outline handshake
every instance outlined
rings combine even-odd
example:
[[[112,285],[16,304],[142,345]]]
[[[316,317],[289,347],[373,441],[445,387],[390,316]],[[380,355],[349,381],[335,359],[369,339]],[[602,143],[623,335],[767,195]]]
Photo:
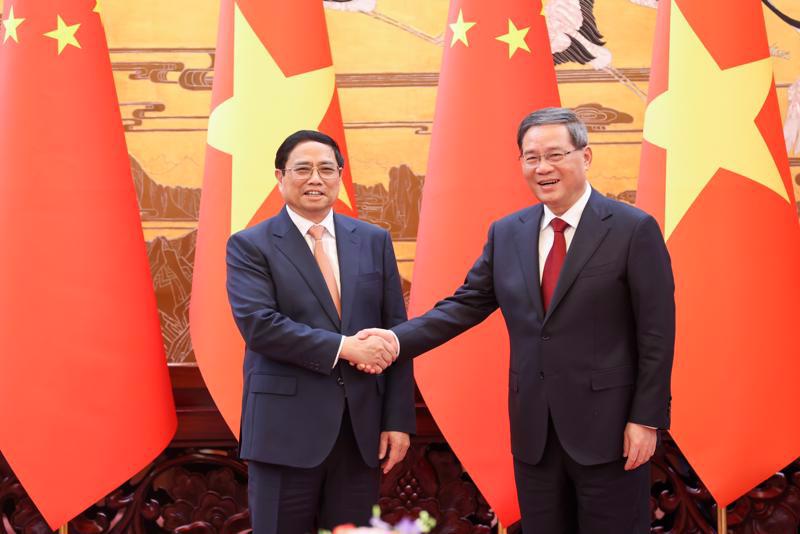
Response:
[[[363,329],[354,336],[345,337],[340,354],[340,358],[348,361],[351,366],[355,366],[359,370],[371,374],[380,374],[394,362],[398,356],[399,350],[397,338],[391,331],[377,328]]]

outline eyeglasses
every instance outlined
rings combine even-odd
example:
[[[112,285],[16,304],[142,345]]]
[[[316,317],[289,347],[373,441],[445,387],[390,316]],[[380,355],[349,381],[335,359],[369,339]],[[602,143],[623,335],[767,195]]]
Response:
[[[566,157],[568,155],[574,152],[581,150],[586,147],[582,147],[567,151],[556,151],[547,153],[543,156],[529,155],[520,157],[525,165],[532,168],[535,168],[539,166],[543,160],[550,164],[556,164],[562,162]]]
[[[311,178],[315,169],[322,180],[327,181],[334,181],[338,179],[342,168],[327,164],[324,164],[319,166],[313,165],[299,165],[289,168],[283,169],[284,174],[291,172],[293,178],[299,181],[307,180]]]

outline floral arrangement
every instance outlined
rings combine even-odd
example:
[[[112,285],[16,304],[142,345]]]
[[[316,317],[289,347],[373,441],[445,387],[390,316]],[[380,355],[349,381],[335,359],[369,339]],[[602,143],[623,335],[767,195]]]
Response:
[[[357,527],[351,524],[338,526],[332,531],[319,530],[319,534],[426,534],[432,531],[436,524],[435,519],[426,511],[421,511],[418,518],[415,521],[404,517],[400,522],[393,526],[384,521],[380,517],[380,508],[377,504],[373,508],[373,516],[370,521],[370,527]]]

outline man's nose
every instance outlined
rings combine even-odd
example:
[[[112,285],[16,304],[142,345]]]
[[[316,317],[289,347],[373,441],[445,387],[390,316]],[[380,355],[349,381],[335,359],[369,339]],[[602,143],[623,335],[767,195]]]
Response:
[[[308,183],[320,184],[324,182],[321,177],[321,176],[317,167],[312,167],[311,174],[308,179]]]
[[[554,167],[544,159],[541,159],[538,164],[536,168],[536,174],[546,174],[552,171]]]

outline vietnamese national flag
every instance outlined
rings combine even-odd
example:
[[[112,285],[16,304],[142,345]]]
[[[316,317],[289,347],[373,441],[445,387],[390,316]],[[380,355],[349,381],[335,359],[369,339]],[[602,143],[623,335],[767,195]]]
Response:
[[[427,173],[424,187],[409,316],[416,316],[429,310],[437,301],[453,293],[481,252],[491,222],[537,201],[522,178],[516,139],[517,126],[526,115],[539,108],[559,105],[557,84],[542,7],[538,0],[451,0]],[[507,404],[508,356],[508,334],[498,312],[487,321],[415,361],[416,379],[427,405],[450,445],[502,523],[508,525],[519,519],[511,453]]]
[[[761,2],[757,0],[662,0],[659,4],[639,184],[639,205],[659,219],[671,254],[676,282],[677,334],[672,386],[672,434],[683,453],[721,507],[728,504],[800,456],[800,426],[793,423],[800,400],[797,384],[800,372],[796,333],[797,306],[800,301],[800,232],[784,141]]]
[[[152,284],[106,40],[95,0],[13,0],[5,2],[0,60],[0,256],[0,450],[49,525],[56,529],[140,471],[169,444],[177,423]]]
[[[346,158],[345,142],[323,7],[321,0],[222,0],[221,5],[205,172],[201,202],[190,312],[191,337],[197,360],[208,389],[231,430],[238,437],[240,426],[244,344],[233,320],[225,289],[226,271],[225,255],[227,238],[232,234],[276,214],[284,204],[274,174],[275,151],[285,138],[299,129],[320,130],[336,139]],[[339,213],[356,216],[354,191],[349,167],[346,163],[339,200],[333,208]]]

